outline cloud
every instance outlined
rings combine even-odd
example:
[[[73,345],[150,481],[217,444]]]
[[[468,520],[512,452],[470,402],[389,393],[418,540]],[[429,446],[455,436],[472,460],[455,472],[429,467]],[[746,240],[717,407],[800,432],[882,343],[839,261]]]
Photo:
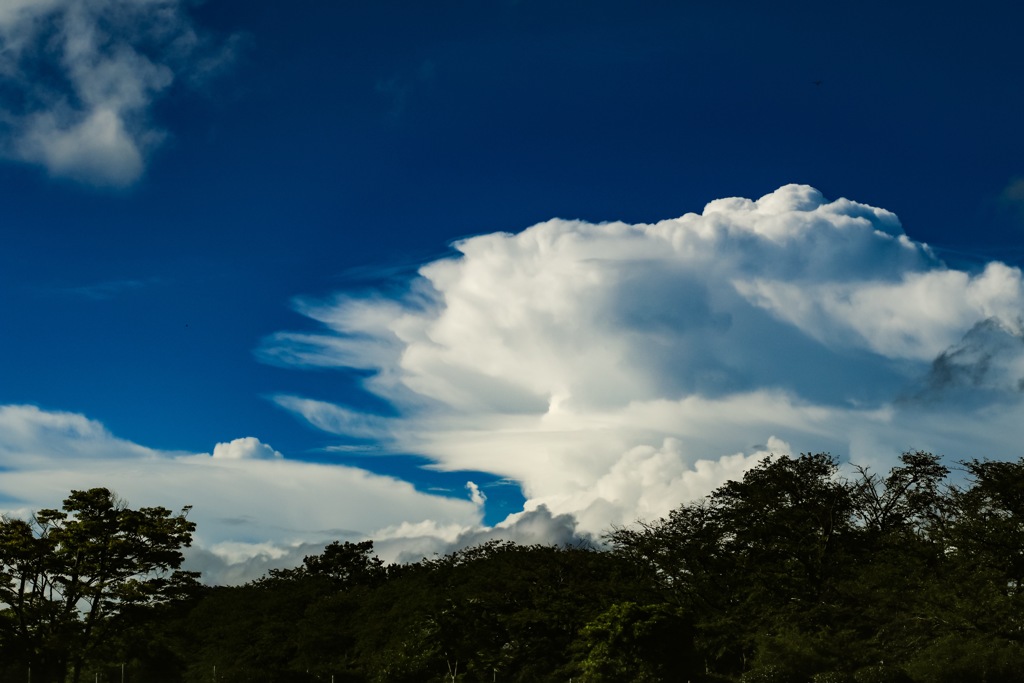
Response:
[[[214,448],[212,455],[213,459],[234,460],[254,459],[271,460],[283,458],[282,454],[269,446],[261,443],[256,437],[244,437],[225,443],[218,443]]]
[[[578,531],[575,517],[568,514],[554,515],[544,504],[534,508],[516,513],[495,527],[475,527],[453,533],[421,525],[405,528],[393,537],[386,536],[375,539],[375,550],[385,561],[400,562],[416,561],[424,557],[441,556],[458,550],[492,541],[508,541],[526,545],[597,545],[600,540]]]
[[[988,319],[978,323],[968,331],[960,342],[950,347],[935,358],[920,390],[907,399],[933,402],[972,401],[976,402],[1013,401],[1024,389],[1024,335],[1019,331],[1008,329],[996,319]]]
[[[104,281],[91,284],[79,285],[50,287],[43,291],[47,293],[55,293],[95,301],[109,301],[133,292],[137,292],[153,286],[159,285],[162,281],[158,278],[147,278],[145,279],[129,279]]]
[[[465,487],[470,493],[470,499],[475,505],[482,506],[487,499],[487,496],[483,493],[478,485],[471,481],[467,481]]]
[[[283,395],[272,398],[278,405],[293,412],[300,413],[313,425],[325,431],[359,439],[375,439],[383,441],[387,439],[389,419],[377,416],[368,415],[326,402]]]
[[[151,106],[180,74],[189,83],[213,73],[231,58],[233,41],[217,49],[199,35],[186,15],[184,0],[7,0],[0,11],[0,121],[4,128],[3,153],[10,158],[43,167],[53,176],[99,186],[124,187],[136,181],[144,171],[148,154],[164,139],[165,133],[148,119]]]
[[[71,488],[109,486],[138,505],[191,506],[199,531],[188,561],[215,582],[251,579],[272,567],[296,563],[334,539],[371,539],[384,560],[410,560],[497,538],[529,543],[596,543],[610,526],[659,517],[742,473],[769,453],[830,452],[876,471],[887,469],[902,450],[921,449],[956,457],[1018,458],[1024,437],[1024,289],[1020,270],[995,261],[969,273],[946,266],[927,245],[909,239],[892,213],[844,199],[829,201],[812,188],[790,184],[757,200],[731,198],[712,201],[701,212],[650,224],[600,223],[555,219],[515,232],[486,234],[458,241],[453,255],[423,265],[400,295],[348,291],[295,304],[316,329],[275,333],[258,349],[258,357],[284,367],[350,367],[370,372],[364,388],[392,405],[385,415],[285,392],[272,400],[337,438],[336,448],[425,455],[438,470],[487,472],[522,486],[525,507],[490,529],[482,525],[485,496],[472,481],[458,497],[430,495],[403,481],[352,467],[292,461],[252,435],[215,445],[211,454],[165,452],[120,439],[86,416],[25,406],[0,406],[0,507],[15,515],[58,504]]]
[[[1000,263],[989,263],[978,277],[960,271],[938,270],[922,273],[907,273],[897,282],[884,281],[844,283],[826,282],[809,289],[802,283],[756,280],[736,283],[738,290],[778,316],[797,326],[807,334],[833,344],[848,342],[888,357],[928,360],[956,341],[962,331],[978,320],[992,318],[1014,327],[1019,327],[1021,311],[1021,275],[1019,270]]]
[[[431,520],[432,530],[452,536],[480,526],[482,512],[474,501],[425,494],[406,482],[350,467],[290,461],[253,436],[215,445],[212,455],[158,451],[115,437],[99,423],[77,414],[47,411],[34,406],[0,405],[0,505],[5,513],[22,516],[41,508],[58,506],[71,490],[102,486],[110,488],[134,505],[162,505],[174,510],[191,504],[190,518],[198,523],[194,547],[189,554],[190,566],[206,571],[205,580],[215,583],[253,579],[271,567],[297,563],[304,555],[318,552],[327,543],[340,538],[400,537],[398,530]]]
[[[980,392],[980,386],[957,380],[963,391],[936,393],[934,376],[952,364],[977,366],[991,345],[1003,348],[982,374],[991,385],[1006,367],[1016,371],[1024,293],[1020,270],[995,261],[976,273],[949,268],[927,245],[908,238],[894,213],[846,199],[828,200],[810,186],[788,185],[757,199],[729,198],[712,201],[700,212],[651,224],[601,223],[553,219],[518,232],[483,234],[454,243],[454,255],[427,263],[409,280],[406,295],[343,292],[325,300],[298,300],[296,308],[320,325],[318,330],[280,333],[266,339],[259,356],[282,365],[358,368],[373,371],[364,387],[393,404],[397,417],[366,414],[343,406],[295,397],[277,403],[332,433],[378,439],[395,449],[429,456],[441,470],[484,470],[521,483],[528,509],[573,517],[579,534],[597,535],[612,525],[655,517],[741,473],[768,452],[829,451],[863,464],[885,467],[905,448],[923,448],[956,457],[1017,455],[1023,433],[1019,391]],[[970,334],[980,326],[1001,330],[996,335]]]

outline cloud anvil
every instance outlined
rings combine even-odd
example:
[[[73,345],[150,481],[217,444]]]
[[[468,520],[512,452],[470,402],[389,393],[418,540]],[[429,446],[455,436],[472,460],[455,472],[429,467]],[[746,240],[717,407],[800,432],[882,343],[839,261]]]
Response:
[[[830,201],[810,186],[788,185],[756,200],[732,198],[713,201],[699,214],[642,225],[551,220],[518,232],[480,235],[454,243],[457,255],[425,264],[400,298],[377,293],[347,294],[321,302],[301,301],[297,308],[323,326],[316,334],[281,333],[266,340],[262,354],[299,365],[348,366],[376,370],[364,387],[395,405],[401,417],[387,419],[324,403],[291,399],[281,405],[337,434],[375,434],[396,450],[427,454],[443,469],[482,469],[522,482],[530,507],[575,515],[586,533],[664,513],[683,500],[696,497],[755,462],[765,449],[749,446],[768,442],[768,450],[834,450],[860,462],[894,456],[910,444],[964,456],[980,422],[1000,425],[983,444],[989,453],[1007,453],[1016,438],[1017,392],[1004,391],[980,413],[964,413],[952,394],[925,409],[907,396],[932,372],[933,361],[954,349],[977,324],[988,324],[1019,343],[1023,293],[1020,270],[994,261],[975,274],[949,268],[925,245],[907,237],[893,213],[845,199]],[[1020,343],[993,347],[1007,367],[1020,368]],[[330,426],[323,417],[332,410],[346,417]]]

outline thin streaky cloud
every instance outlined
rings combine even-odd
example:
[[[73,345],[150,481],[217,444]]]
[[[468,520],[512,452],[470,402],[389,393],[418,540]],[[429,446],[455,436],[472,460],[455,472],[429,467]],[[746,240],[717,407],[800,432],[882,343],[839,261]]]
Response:
[[[98,301],[104,301],[113,299],[151,287],[160,285],[164,282],[158,278],[149,278],[147,279],[131,279],[107,281],[86,285],[82,285],[60,288],[55,290],[68,295]]]

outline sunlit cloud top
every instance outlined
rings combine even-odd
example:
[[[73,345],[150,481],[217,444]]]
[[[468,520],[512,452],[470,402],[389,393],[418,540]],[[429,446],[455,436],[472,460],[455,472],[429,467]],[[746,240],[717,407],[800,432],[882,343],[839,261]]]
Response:
[[[529,503],[578,516],[589,531],[665,512],[748,466],[753,456],[774,450],[833,450],[860,459],[890,458],[909,446],[957,449],[981,418],[958,413],[935,379],[936,364],[977,360],[1019,370],[1024,289],[1019,270],[994,261],[975,274],[947,268],[926,245],[907,238],[895,214],[846,199],[828,201],[814,188],[790,184],[756,200],[732,198],[711,201],[702,212],[652,224],[599,223],[554,219],[515,233],[486,234],[456,242],[457,255],[425,264],[399,299],[378,293],[345,293],[324,301],[301,300],[296,308],[323,325],[322,332],[280,333],[266,340],[261,355],[272,362],[304,366],[341,366],[372,370],[365,388],[395,404],[400,417],[368,415],[344,406],[293,396],[278,396],[277,403],[341,438],[375,438],[402,450],[430,455],[442,469],[482,469],[522,481]],[[1018,391],[1009,390],[987,398],[987,420],[1018,405]],[[954,414],[959,436],[941,438],[927,421],[947,410]],[[976,444],[1002,450],[1017,427]],[[961,347],[971,339],[992,347],[969,354]],[[930,386],[930,411],[921,412],[923,386]],[[971,332],[981,324],[993,331],[987,338]]]
[[[345,291],[323,300],[304,299],[295,303],[313,328],[266,337],[257,354],[269,363],[296,368],[356,368],[367,372],[364,388],[391,406],[386,414],[297,392],[271,395],[272,402],[328,435],[324,463],[303,462],[252,435],[221,441],[208,453],[168,452],[129,442],[86,416],[23,405],[0,406],[0,461],[5,469],[0,498],[11,515],[53,505],[71,489],[105,485],[146,504],[190,504],[199,529],[189,562],[214,582],[247,580],[272,567],[293,564],[331,540],[373,538],[385,559],[410,560],[496,537],[532,542],[595,541],[613,526],[657,517],[712,490],[770,454],[827,451],[858,465],[884,469],[905,449],[923,449],[954,457],[1019,457],[1024,431],[1024,338],[1021,328],[1024,294],[1020,270],[995,261],[968,272],[947,267],[926,245],[909,239],[892,213],[844,199],[829,201],[809,186],[787,185],[757,200],[726,198],[676,219],[637,225],[553,219],[514,233],[490,233],[458,241],[452,255],[424,264],[399,294]],[[328,459],[355,447],[384,460],[397,453],[424,456],[433,468],[467,475],[457,490],[419,490],[399,475],[376,475],[359,466],[334,464]],[[477,474],[521,486],[526,505],[490,528],[482,523],[489,500]]]

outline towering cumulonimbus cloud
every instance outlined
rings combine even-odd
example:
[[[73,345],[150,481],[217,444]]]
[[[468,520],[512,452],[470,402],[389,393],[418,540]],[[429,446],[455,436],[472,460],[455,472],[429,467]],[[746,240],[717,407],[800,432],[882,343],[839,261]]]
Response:
[[[20,405],[0,406],[0,511],[17,516],[54,505],[73,488],[109,486],[135,504],[175,506],[188,504],[199,529],[187,562],[214,583],[246,581],[273,567],[294,565],[332,540],[372,538],[384,560],[414,559],[499,537],[530,543],[562,543],[599,535],[614,525],[655,518],[741,474],[768,454],[827,451],[857,464],[884,470],[907,448],[960,457],[1019,458],[1024,440],[1024,337],[1020,328],[1024,297],[1020,270],[994,261],[969,272],[946,267],[927,246],[907,237],[892,213],[846,200],[828,201],[810,187],[789,185],[759,199],[717,199],[699,213],[645,225],[551,220],[515,233],[482,234],[456,243],[454,255],[424,265],[401,295],[344,292],[324,301],[300,300],[297,308],[319,323],[314,331],[282,332],[265,339],[260,357],[285,366],[346,367],[370,370],[365,388],[394,406],[386,415],[290,393],[274,397],[278,405],[337,437],[336,451],[369,447],[376,454],[419,453],[442,469],[492,473],[522,486],[527,505],[492,528],[482,524],[490,498],[473,482],[442,495],[350,465],[302,462],[252,436],[223,441],[204,454],[160,451],[119,438],[83,415]]]
[[[582,530],[598,533],[612,524],[657,516],[740,473],[767,452],[830,451],[859,463],[883,465],[908,448],[926,448],[955,457],[1012,455],[1021,435],[1019,387],[1024,385],[1021,318],[1024,301],[1020,270],[994,261],[972,273],[949,268],[924,244],[908,238],[894,213],[848,200],[828,201],[814,188],[790,184],[756,200],[733,198],[711,201],[702,212],[652,224],[594,223],[554,219],[514,233],[485,234],[455,242],[456,255],[424,264],[401,298],[345,292],[325,301],[300,300],[296,308],[323,325],[317,332],[281,332],[266,340],[260,352],[266,361],[296,366],[349,367],[374,371],[365,388],[393,403],[400,416],[386,417],[292,395],[277,396],[277,403],[342,438],[370,439],[431,457],[439,468],[485,470],[521,482],[530,508],[576,516]],[[953,361],[968,363],[974,359],[1021,374],[984,387],[988,375],[959,368],[957,377],[981,377],[968,403],[935,377]],[[969,335],[980,324],[990,333]]]
[[[0,7],[0,151],[6,157],[44,167],[51,175],[98,186],[123,187],[137,180],[144,170],[148,153],[159,144],[166,134],[149,120],[150,106],[180,76],[195,82],[231,59],[231,45],[215,47],[199,35],[186,15],[184,0],[5,0]]]

